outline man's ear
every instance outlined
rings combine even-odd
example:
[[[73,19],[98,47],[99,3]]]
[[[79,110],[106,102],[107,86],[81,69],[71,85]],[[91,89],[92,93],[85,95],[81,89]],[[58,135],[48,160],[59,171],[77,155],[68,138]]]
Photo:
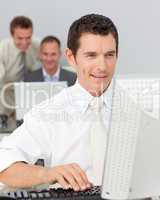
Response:
[[[68,47],[65,51],[65,55],[67,60],[69,64],[70,65],[75,68],[76,64],[75,57],[72,52]]]

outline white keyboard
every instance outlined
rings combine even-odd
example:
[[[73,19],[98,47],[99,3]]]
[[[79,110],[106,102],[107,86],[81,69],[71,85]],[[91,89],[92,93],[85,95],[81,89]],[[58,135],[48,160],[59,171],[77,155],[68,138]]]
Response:
[[[101,185],[107,186],[107,191],[105,191],[104,197],[110,199],[128,199],[130,180],[131,180],[132,170],[134,159],[136,144],[138,130],[138,126],[140,114],[140,111],[137,106],[131,98],[128,98],[128,95],[120,88],[116,84],[116,88],[114,88],[114,94],[113,98],[112,111],[111,126],[109,132],[109,137],[107,151],[106,155],[104,181],[107,181]]]

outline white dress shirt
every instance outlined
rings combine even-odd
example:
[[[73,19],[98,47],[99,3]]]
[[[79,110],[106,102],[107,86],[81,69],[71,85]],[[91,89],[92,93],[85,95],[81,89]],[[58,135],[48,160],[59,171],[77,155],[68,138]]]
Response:
[[[21,51],[16,47],[12,38],[8,38],[10,39],[5,39],[0,41],[0,93],[2,90],[3,86],[7,84],[7,83],[11,83],[23,80],[22,73],[22,67]],[[38,52],[39,44],[38,40],[32,40],[32,42],[28,50],[26,51],[25,56],[25,68],[30,71],[36,70],[35,69],[35,63],[37,62],[38,56]],[[5,95],[5,99],[9,101],[11,105],[14,105],[14,94],[13,87],[10,87],[6,90]],[[0,98],[0,114],[7,114],[7,115],[11,114],[12,110],[11,109],[7,109],[3,104]]]
[[[59,81],[60,71],[60,66],[59,66],[55,74],[51,75],[50,75],[45,71],[44,67],[42,67],[42,71],[45,83],[46,82],[55,82]]]
[[[82,169],[86,172],[90,181],[92,181],[92,162],[90,153],[90,128],[94,122],[93,115],[89,108],[90,103],[95,97],[91,96],[78,82],[73,86],[65,89],[49,100],[43,102],[34,108],[24,116],[24,123],[9,136],[5,137],[0,144],[0,171],[1,171],[8,167],[16,161],[24,161],[28,163],[34,164],[37,159],[45,159],[45,165],[50,167],[58,165],[68,164],[73,162],[79,164]],[[100,98],[103,100],[102,116],[106,129],[106,135],[111,112],[112,88],[112,83]]]

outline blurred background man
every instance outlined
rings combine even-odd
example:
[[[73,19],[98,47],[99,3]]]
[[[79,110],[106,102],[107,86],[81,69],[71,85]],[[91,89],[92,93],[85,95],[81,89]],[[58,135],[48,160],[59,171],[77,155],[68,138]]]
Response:
[[[64,69],[60,67],[61,49],[61,45],[60,41],[57,37],[53,36],[46,36],[41,42],[40,46],[39,57],[41,61],[40,65],[38,67],[39,69],[27,74],[25,77],[25,81],[28,82],[37,82],[44,81],[49,82],[66,81],[69,87],[75,83],[76,79],[76,74],[70,71]]]
[[[35,63],[37,62],[38,54],[39,42],[35,40],[32,40],[33,28],[32,20],[27,17],[23,16],[17,16],[12,19],[12,20],[10,24],[10,28],[11,38],[7,39],[1,40],[0,45],[0,127],[6,126],[6,122],[7,118],[13,115],[14,109],[14,91],[13,87],[8,85],[8,84],[19,81],[23,81],[26,72],[35,70]],[[4,91],[4,85],[6,89]]]

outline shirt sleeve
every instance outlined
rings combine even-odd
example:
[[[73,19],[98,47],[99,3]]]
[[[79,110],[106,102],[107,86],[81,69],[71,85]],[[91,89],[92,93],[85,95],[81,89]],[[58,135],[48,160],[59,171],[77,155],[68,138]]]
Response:
[[[0,144],[0,171],[2,171],[7,168],[14,163],[18,161],[23,161],[27,163],[34,164],[39,158],[42,159],[47,160],[47,162],[49,162],[50,156],[50,149],[49,142],[50,140],[48,135],[46,131],[46,124],[44,123],[38,118],[30,113],[29,113],[25,116],[24,121],[24,123],[18,128],[9,136],[5,137]]]
[[[2,40],[0,43],[0,86],[1,86],[5,73],[4,59],[4,50]]]
[[[4,46],[2,40],[0,43],[0,98],[1,96],[2,95],[2,91],[4,84],[5,70],[5,65],[4,61],[5,57],[4,52],[5,54],[5,50],[3,46]],[[0,99],[0,114],[4,114],[5,112],[5,108],[2,102],[2,98],[1,97]]]
[[[8,82],[10,84],[6,77],[9,75],[9,70],[7,69],[9,65],[9,58],[12,58],[11,54],[10,56],[10,51],[9,44],[8,40],[3,40],[1,41],[0,42],[0,114],[4,114],[9,115],[13,112],[13,110],[10,106],[9,108],[10,104],[12,107],[14,104],[14,99],[13,90],[11,86],[12,85],[7,85]]]

